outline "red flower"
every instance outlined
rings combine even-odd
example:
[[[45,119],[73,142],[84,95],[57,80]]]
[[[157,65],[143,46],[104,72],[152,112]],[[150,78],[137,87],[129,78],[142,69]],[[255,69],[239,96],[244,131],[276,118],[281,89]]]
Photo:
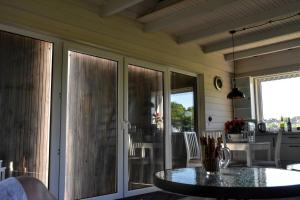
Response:
[[[238,119],[236,118],[230,121],[227,121],[224,126],[225,126],[224,128],[226,133],[230,133],[241,132],[242,129],[243,131],[245,124],[245,123],[243,119]]]

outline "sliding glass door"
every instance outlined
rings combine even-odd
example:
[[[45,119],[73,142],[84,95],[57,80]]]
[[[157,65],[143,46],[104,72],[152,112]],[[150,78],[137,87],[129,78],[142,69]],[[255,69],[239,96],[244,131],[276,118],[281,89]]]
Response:
[[[2,167],[6,167],[6,178],[9,176],[32,176],[37,178],[41,181],[48,187],[49,177],[50,129],[51,82],[52,76],[52,58],[53,44],[49,42],[44,41],[11,33],[0,31],[0,122],[0,160],[2,160]]]
[[[169,167],[171,162],[165,160],[171,156],[171,144],[171,125],[166,121],[171,119],[171,114],[165,105],[169,105],[169,85],[170,77],[166,67],[159,67],[150,63],[125,58],[126,64],[122,65],[125,57],[97,49],[66,42],[62,43],[58,41],[54,43],[10,33],[0,30],[0,133],[0,158],[2,166],[6,167],[6,177],[11,176],[27,175],[35,177],[42,181],[58,199],[82,199],[86,198],[101,199],[118,199],[123,197],[157,190],[153,185],[153,173],[165,169],[165,162]],[[178,74],[172,73],[172,91],[171,99],[182,92],[187,98],[195,100],[195,77],[182,77]],[[186,107],[184,113],[185,117],[182,122],[178,121],[172,110],[172,119],[173,133],[179,130],[196,130],[196,122],[195,107]]]
[[[116,199],[136,194],[156,190],[153,186],[153,173],[164,169],[165,136],[164,97],[164,72],[156,69],[141,67],[134,64],[122,65],[122,57],[115,56],[92,49],[80,48],[70,44],[65,50],[65,55],[68,59],[67,66],[66,78],[65,82],[66,86],[65,134],[62,140],[63,147],[62,166],[63,172],[61,182],[63,186],[61,198],[68,200],[96,197],[98,199]]]
[[[119,61],[109,57],[101,57],[96,54],[97,56],[68,50],[68,59],[67,106],[65,160],[65,189],[64,199],[79,199],[100,196],[105,196],[109,199],[120,197],[122,191],[120,188],[121,179],[120,168],[123,164],[120,158],[122,145],[121,132],[119,129],[119,101],[118,77]],[[112,194],[120,194],[116,196],[109,196]]]
[[[188,131],[192,131],[197,132],[197,84],[197,77],[175,72],[171,72],[170,77],[171,81],[170,82],[171,89],[170,93],[171,111],[171,133],[172,155],[172,168],[180,168],[186,166],[186,152],[184,139],[183,132]]]
[[[196,77],[173,72],[169,73],[165,68],[156,66],[150,63],[140,61],[133,59],[125,59],[125,64],[122,63],[123,58],[97,50],[69,44],[64,51],[68,59],[67,66],[66,81],[66,107],[66,119],[65,135],[61,142],[65,145],[63,150],[66,154],[62,156],[63,168],[62,180],[63,190],[61,198],[68,199],[96,198],[101,199],[116,199],[158,190],[153,184],[153,172],[164,170],[166,165],[170,166],[173,157],[173,168],[186,163],[182,160],[177,161],[177,155],[184,155],[184,143],[177,142],[183,142],[182,131],[197,131],[196,98]],[[166,112],[165,104],[171,101],[170,111]],[[171,148],[178,144],[178,149]],[[170,152],[174,150],[172,155],[164,152]],[[167,119],[173,119],[168,124]],[[169,135],[165,135],[168,129]],[[167,89],[169,95],[165,94]]]
[[[165,137],[164,124],[164,73],[161,71],[149,68],[139,66],[132,64],[127,64],[127,79],[128,81],[125,88],[126,94],[125,108],[127,108],[125,116],[128,121],[128,132],[126,136],[125,154],[127,161],[125,164],[127,168],[125,175],[127,174],[126,179],[127,191],[136,190],[146,191],[143,188],[148,188],[153,186],[153,173],[164,169],[164,135]]]

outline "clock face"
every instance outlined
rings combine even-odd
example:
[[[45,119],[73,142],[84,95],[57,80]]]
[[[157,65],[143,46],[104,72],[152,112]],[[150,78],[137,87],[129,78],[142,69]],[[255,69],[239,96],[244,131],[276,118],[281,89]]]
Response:
[[[215,75],[214,81],[214,85],[217,90],[221,90],[223,86],[223,82],[221,78],[222,77],[216,76]]]

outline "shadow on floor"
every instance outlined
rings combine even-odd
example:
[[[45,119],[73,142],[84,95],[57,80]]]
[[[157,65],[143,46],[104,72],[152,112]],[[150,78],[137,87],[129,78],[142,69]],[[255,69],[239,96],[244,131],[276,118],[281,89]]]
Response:
[[[124,200],[217,200],[214,198],[209,198],[197,197],[185,196],[177,194],[170,193],[158,191],[159,192],[154,192],[146,194],[136,196],[125,198],[122,199]],[[269,200],[300,200],[300,197],[296,197],[292,198],[287,198],[275,199],[273,198]],[[263,200],[261,199],[256,199],[259,200]],[[228,200],[232,200],[234,199],[230,199]]]
[[[154,192],[146,194],[136,196],[125,198],[122,199],[124,200],[178,200],[183,198],[186,196],[174,194],[165,192],[157,191],[159,192]]]

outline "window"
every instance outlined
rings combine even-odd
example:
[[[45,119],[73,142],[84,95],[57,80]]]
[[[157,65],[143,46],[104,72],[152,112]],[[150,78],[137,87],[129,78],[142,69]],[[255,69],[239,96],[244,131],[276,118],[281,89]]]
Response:
[[[52,62],[52,54],[53,44],[48,42],[10,33],[4,31],[0,31],[0,105],[0,139],[0,160],[3,160],[2,165],[7,168],[5,176],[32,176],[39,179],[48,187],[48,182],[50,139],[50,114],[51,92]]]
[[[283,117],[284,121],[287,122],[289,117],[292,125],[292,129],[296,130],[296,127],[300,127],[300,108],[299,104],[300,100],[300,93],[297,88],[300,84],[300,78],[299,74],[292,73],[294,74],[288,74],[269,77],[262,78],[258,78],[258,89],[259,99],[258,97],[259,105],[259,119],[265,121],[268,131],[274,131],[278,130],[281,117]]]

